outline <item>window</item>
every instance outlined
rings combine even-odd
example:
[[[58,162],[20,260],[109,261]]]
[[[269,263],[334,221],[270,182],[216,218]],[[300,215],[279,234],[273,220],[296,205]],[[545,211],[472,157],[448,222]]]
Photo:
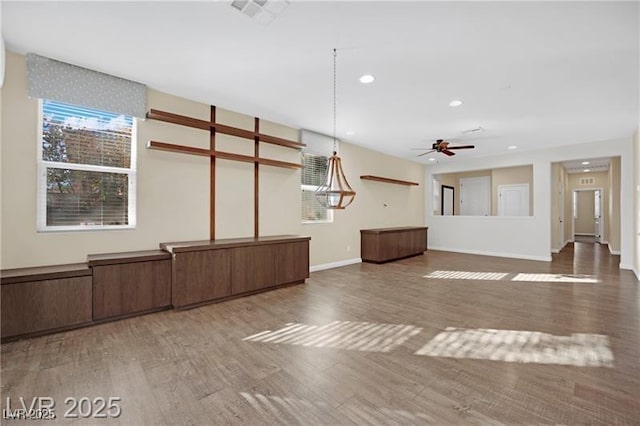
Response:
[[[132,117],[42,99],[40,106],[39,176],[38,207],[38,231],[94,230],[99,229],[119,229],[135,227],[135,144],[133,139],[135,123]]]
[[[332,154],[337,143],[332,137],[304,129],[300,131],[300,139],[305,145],[302,152],[302,164],[301,183],[302,205],[301,218],[303,223],[320,223],[333,222],[333,211],[322,206],[317,200],[315,196],[315,192],[324,182],[326,176],[328,164],[328,159]]]
[[[325,208],[318,202],[315,196],[315,192],[323,183],[327,171],[328,157],[303,151],[302,156],[302,164],[303,166],[301,175],[302,203],[302,219],[303,223],[325,222],[333,222],[332,211]]]

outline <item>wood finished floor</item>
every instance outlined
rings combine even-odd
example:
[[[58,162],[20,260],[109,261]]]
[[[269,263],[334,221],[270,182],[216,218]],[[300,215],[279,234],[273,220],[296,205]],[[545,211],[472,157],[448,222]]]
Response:
[[[640,424],[640,293],[633,273],[618,270],[619,256],[610,256],[606,246],[578,243],[569,246],[550,263],[436,252],[383,265],[361,264],[314,273],[307,284],[181,312],[169,311],[60,334],[2,345],[2,400],[42,396],[55,397],[58,419],[47,424],[63,423],[64,397],[121,397],[122,415],[118,420],[77,419],[77,424],[170,425],[195,424],[584,424]],[[455,356],[416,355],[422,349],[439,341],[435,336],[465,330],[459,339],[435,347]],[[542,274],[573,274],[559,278],[588,280],[594,277],[600,282],[549,282],[552,276],[535,275],[545,281],[511,281],[519,273]],[[424,275],[447,274],[439,271],[497,272],[507,275],[476,275],[488,279],[428,278]],[[597,335],[603,352],[584,356],[579,349],[589,349],[591,335]],[[486,350],[487,344],[497,360],[488,359]],[[587,361],[593,366],[576,366]],[[491,332],[497,341],[486,337]]]

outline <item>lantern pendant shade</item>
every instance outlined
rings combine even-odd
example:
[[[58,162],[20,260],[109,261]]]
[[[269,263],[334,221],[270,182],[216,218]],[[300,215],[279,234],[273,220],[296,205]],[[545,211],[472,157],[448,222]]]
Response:
[[[337,210],[344,209],[352,203],[356,194],[347,181],[343,171],[340,158],[335,151],[328,161],[327,173],[325,177],[324,182],[315,192],[315,197],[322,206],[328,209],[335,209]]]

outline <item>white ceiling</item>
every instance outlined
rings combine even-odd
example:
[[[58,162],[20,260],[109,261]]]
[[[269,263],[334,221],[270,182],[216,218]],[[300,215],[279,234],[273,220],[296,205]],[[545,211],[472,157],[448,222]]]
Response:
[[[509,144],[523,151],[559,145],[630,137],[638,125],[638,3],[602,2],[493,2],[328,2],[294,1],[266,27],[230,7],[229,2],[2,2],[2,33],[10,50],[35,53],[141,82],[163,91],[289,125],[332,134],[332,48],[338,47],[338,137],[380,151],[423,162],[430,156],[417,158],[411,148],[429,146],[436,138],[458,138],[458,142],[474,142],[476,150],[459,151],[457,156],[443,161],[507,152]],[[368,86],[358,83],[359,75],[372,72],[377,80]],[[486,132],[468,137],[460,132],[482,125]],[[465,102],[456,109],[447,105],[454,98]]]

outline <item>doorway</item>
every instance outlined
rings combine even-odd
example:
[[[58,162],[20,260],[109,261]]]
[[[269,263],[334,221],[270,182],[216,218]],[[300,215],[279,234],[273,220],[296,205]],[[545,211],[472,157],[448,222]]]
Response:
[[[572,202],[573,218],[573,239],[577,242],[601,243],[602,239],[603,222],[602,215],[602,189],[598,188],[592,189],[574,189]]]
[[[455,213],[454,204],[455,206],[454,199],[454,187],[446,185],[442,185],[441,188],[442,197],[441,202],[441,215],[454,215]]]

